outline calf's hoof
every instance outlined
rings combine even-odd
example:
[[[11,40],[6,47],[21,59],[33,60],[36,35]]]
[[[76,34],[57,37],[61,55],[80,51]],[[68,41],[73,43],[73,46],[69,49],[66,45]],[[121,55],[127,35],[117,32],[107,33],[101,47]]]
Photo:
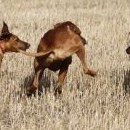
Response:
[[[32,87],[28,87],[26,90],[26,95],[29,97],[31,97],[34,93],[35,92],[33,88],[32,90]]]
[[[54,95],[57,96],[62,94],[62,88],[61,87],[57,87],[54,92]]]

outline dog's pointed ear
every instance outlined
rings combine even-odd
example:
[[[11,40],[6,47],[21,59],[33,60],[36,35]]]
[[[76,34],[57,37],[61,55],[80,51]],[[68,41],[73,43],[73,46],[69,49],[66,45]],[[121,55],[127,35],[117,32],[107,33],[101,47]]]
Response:
[[[3,25],[2,29],[1,34],[6,34],[10,33],[8,27],[8,26],[3,20]]]

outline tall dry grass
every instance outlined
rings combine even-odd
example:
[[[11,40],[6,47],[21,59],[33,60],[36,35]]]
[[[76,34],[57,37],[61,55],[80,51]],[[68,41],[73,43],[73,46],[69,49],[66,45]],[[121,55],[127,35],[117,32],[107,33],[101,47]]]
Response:
[[[7,22],[11,31],[22,39],[30,43],[31,43],[30,51],[36,51],[40,39],[47,30],[53,27],[54,24],[58,22],[69,20],[78,25],[82,31],[82,35],[88,40],[88,44],[86,47],[88,65],[98,71],[98,77],[92,78],[83,74],[82,67],[77,57],[73,56],[73,62],[69,69],[66,82],[65,81],[63,95],[59,99],[55,100],[53,93],[53,89],[56,84],[57,75],[54,73],[46,71],[43,77],[42,83],[41,85],[45,87],[51,86],[47,95],[43,94],[39,97],[23,100],[20,99],[21,88],[29,84],[32,79],[33,69],[33,58],[27,57],[21,54],[6,54],[2,64],[2,71],[0,75],[0,129],[3,130],[130,130],[130,98],[129,94],[130,90],[130,62],[128,57],[125,52],[127,39],[127,35],[130,30],[130,0],[83,0],[79,1],[71,0],[53,0],[49,1],[35,0],[30,1],[22,0],[10,0],[12,1],[4,0],[0,0],[0,15],[1,27],[3,19]]]

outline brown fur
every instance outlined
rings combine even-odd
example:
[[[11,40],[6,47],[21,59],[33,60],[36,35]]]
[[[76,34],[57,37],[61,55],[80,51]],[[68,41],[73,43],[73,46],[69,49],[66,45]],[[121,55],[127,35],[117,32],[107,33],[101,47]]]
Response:
[[[87,44],[87,41],[85,40],[86,39],[81,36],[81,31],[80,30],[76,25],[69,21],[65,21],[67,22],[56,23],[58,24],[54,25],[54,28],[58,28],[56,29],[60,28],[59,29],[64,27],[65,28],[68,26],[71,30],[72,31],[80,36],[81,39],[84,45]]]
[[[65,78],[67,74],[68,68],[72,61],[72,56],[75,52],[76,53],[80,60],[82,64],[83,68],[85,74],[90,74],[88,75],[95,76],[96,74],[96,72],[89,69],[88,69],[87,65],[85,61],[85,50],[84,45],[86,41],[81,35],[81,32],[77,26],[70,22],[65,22],[54,25],[54,28],[45,33],[41,40],[37,50],[38,54],[40,52],[52,52],[48,54],[48,55],[40,57],[36,57],[34,63],[35,74],[34,77],[33,81],[30,87],[28,88],[27,89],[27,95],[30,96],[34,93],[35,93],[35,90],[39,87],[39,83],[41,79],[44,69],[47,68],[53,71],[55,71],[60,70],[58,76],[58,85],[55,89],[55,95],[58,94],[62,93],[62,86]]]
[[[4,56],[5,53],[8,52],[18,52],[18,48],[20,50],[24,50],[24,51],[29,48],[30,44],[21,40],[15,35],[11,33],[10,32],[6,23],[4,21],[3,23],[3,27],[1,31],[0,40],[0,68],[1,66],[2,60]]]

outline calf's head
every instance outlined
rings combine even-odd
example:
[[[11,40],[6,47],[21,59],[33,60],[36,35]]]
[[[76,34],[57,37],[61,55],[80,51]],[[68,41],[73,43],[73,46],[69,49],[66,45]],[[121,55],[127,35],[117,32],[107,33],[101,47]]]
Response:
[[[2,49],[3,47],[4,52],[18,52],[18,50],[22,50],[26,51],[26,48],[27,50],[30,46],[30,44],[19,39],[18,36],[15,35],[11,33],[10,32],[6,23],[4,22],[3,21],[3,26],[0,37],[0,44]]]

